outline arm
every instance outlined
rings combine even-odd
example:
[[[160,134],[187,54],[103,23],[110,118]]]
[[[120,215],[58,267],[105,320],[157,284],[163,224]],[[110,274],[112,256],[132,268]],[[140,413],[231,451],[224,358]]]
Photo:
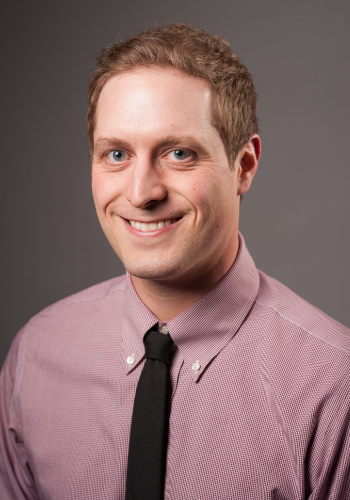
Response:
[[[14,393],[16,386],[16,382],[20,369],[18,365],[18,354],[20,350],[20,344],[21,334],[18,335],[12,345],[1,372],[0,379],[0,496],[1,500],[35,500],[39,499],[34,483],[28,462],[21,432],[20,416],[16,408],[16,400]]]
[[[321,418],[318,430],[316,431],[315,438],[310,451],[309,473],[311,492],[308,500],[341,500],[350,499],[350,399],[349,395],[350,381],[344,384],[345,388],[342,399],[339,406],[333,406],[331,416],[327,424],[323,423]]]

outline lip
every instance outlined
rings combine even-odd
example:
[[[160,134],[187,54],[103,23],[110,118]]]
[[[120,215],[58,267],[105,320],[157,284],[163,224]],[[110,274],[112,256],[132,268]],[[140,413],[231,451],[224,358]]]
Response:
[[[166,220],[176,221],[166,226],[148,231],[142,231],[132,226],[128,221],[134,219],[128,219],[122,218],[127,228],[132,234],[143,237],[147,237],[158,236],[161,234],[168,232],[174,228],[178,226],[183,217],[173,217],[171,218],[161,219],[161,218],[154,220],[143,220],[137,219],[136,222],[150,224],[155,223],[153,224],[158,224],[159,222],[168,221]]]

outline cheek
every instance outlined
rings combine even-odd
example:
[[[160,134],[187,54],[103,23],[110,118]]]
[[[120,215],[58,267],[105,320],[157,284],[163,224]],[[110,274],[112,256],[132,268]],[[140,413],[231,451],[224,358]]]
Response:
[[[203,175],[197,179],[197,182],[191,186],[191,201],[203,215],[205,218],[214,219],[219,224],[227,222],[227,218],[233,217],[234,209],[234,203],[235,195],[234,184],[232,178],[228,176],[218,177],[207,177]]]
[[[92,192],[96,208],[101,210],[113,200],[115,196],[115,183],[111,177],[105,174],[95,174],[97,175],[92,174],[92,183],[91,181],[92,188]]]
[[[214,202],[211,206],[212,211],[211,216],[213,230],[216,236],[215,237],[219,240],[230,238],[230,236],[235,229],[237,224],[239,211],[237,209],[237,198],[233,192],[231,186],[227,184],[222,190],[217,190],[213,197]]]

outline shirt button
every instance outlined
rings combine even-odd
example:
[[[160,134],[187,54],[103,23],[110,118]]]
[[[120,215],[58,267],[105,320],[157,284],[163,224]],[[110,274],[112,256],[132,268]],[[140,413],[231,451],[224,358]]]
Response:
[[[197,360],[192,366],[192,370],[196,372],[200,370],[201,366],[199,360]]]
[[[126,361],[128,365],[130,365],[134,364],[135,360],[135,357],[133,355],[129,355],[131,356],[128,356]]]
[[[163,334],[167,334],[169,333],[169,329],[168,329],[167,325],[163,325],[162,328],[162,332]]]

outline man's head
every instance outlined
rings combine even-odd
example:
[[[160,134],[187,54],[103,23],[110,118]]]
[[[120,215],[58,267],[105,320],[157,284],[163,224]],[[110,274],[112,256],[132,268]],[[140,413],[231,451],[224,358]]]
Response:
[[[90,82],[89,97],[88,126],[90,149],[91,155],[93,151],[93,138],[95,126],[96,107],[102,89],[108,80],[113,76],[138,67],[172,67],[188,75],[202,78],[209,82],[213,89],[215,98],[212,104],[212,118],[213,124],[218,130],[224,144],[231,166],[233,166],[237,153],[258,129],[257,124],[256,110],[257,106],[255,89],[250,75],[246,68],[232,52],[230,45],[219,36],[213,36],[204,31],[183,23],[173,23],[167,26],[155,28],[104,50],[98,60],[98,66]]]
[[[154,31],[156,38],[161,36],[163,46],[159,53],[154,46],[152,52],[146,35],[141,35],[137,44],[132,39],[105,52],[91,83],[89,120],[91,145],[92,187],[96,209],[102,227],[109,242],[132,276],[134,284],[139,293],[136,283],[156,283],[178,288],[208,290],[217,283],[232,265],[238,250],[239,198],[248,190],[255,173],[260,153],[260,140],[256,133],[255,106],[255,93],[248,73],[232,55],[224,42],[182,24]],[[225,74],[233,87],[239,89],[237,97],[231,90],[234,114],[226,113],[227,135],[231,134],[233,139],[224,140],[226,132],[218,123],[219,109],[224,117],[224,103],[231,99],[222,91],[223,97],[220,106],[215,83],[223,85]],[[195,42],[202,47],[197,56],[196,66],[212,70],[211,80],[203,77],[204,70],[195,69],[188,52],[181,62],[179,36],[185,46],[192,39],[192,50]],[[140,63],[142,52],[158,61],[163,53],[163,64]],[[165,62],[166,56],[183,65],[180,69]],[[252,94],[254,113],[247,103],[248,87]],[[204,48],[212,42],[211,55],[207,61]],[[174,36],[177,40],[178,50],[169,50]],[[110,61],[113,50],[120,54],[112,65]],[[137,45],[137,52],[130,50],[130,44]],[[184,32],[193,34],[188,40],[183,36]],[[181,70],[185,64],[193,72]],[[220,79],[214,72],[214,66],[220,73]],[[227,70],[231,63],[236,69]],[[168,42],[166,35],[168,29],[170,34]]]

